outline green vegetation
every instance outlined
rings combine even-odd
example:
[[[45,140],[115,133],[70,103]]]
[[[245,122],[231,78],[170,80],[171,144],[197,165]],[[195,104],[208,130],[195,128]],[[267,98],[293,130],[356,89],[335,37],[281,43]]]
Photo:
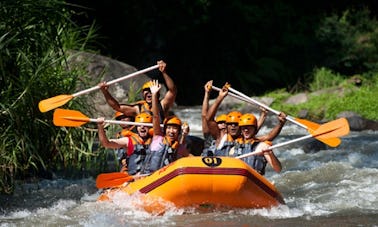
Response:
[[[0,193],[12,193],[14,186],[14,179],[28,179],[35,176],[42,176],[47,177],[52,171],[71,176],[78,173],[72,170],[86,170],[93,167],[101,168],[100,156],[94,152],[92,146],[95,142],[95,133],[90,130],[82,130],[61,128],[55,127],[52,123],[52,111],[42,114],[38,109],[38,104],[41,100],[61,94],[66,94],[75,91],[76,87],[89,82],[84,73],[84,65],[73,66],[68,64],[69,60],[69,50],[87,50],[95,37],[95,30],[93,26],[79,27],[72,22],[70,17],[72,12],[61,0],[38,1],[32,0],[7,0],[0,3],[0,128]],[[84,99],[79,99],[68,104],[67,108],[77,109],[85,111]]]
[[[182,105],[200,105],[202,101],[202,92],[193,92],[193,88],[200,88],[209,80],[214,80],[214,84],[219,86],[227,82],[245,94],[257,96],[278,88],[285,88],[290,92],[302,90],[302,86],[313,80],[307,76],[314,68],[325,67],[348,77],[357,74],[363,74],[369,71],[377,70],[378,62],[377,6],[375,1],[284,1],[256,1],[234,0],[228,2],[195,0],[191,1],[117,1],[89,0],[86,6],[96,9],[87,11],[102,25],[99,32],[110,39],[101,49],[105,54],[135,66],[144,65],[159,56],[163,56],[179,90],[176,102]],[[80,0],[71,0],[82,4]]]
[[[309,93],[309,100],[304,103],[296,105],[289,104],[285,104],[285,100],[292,95],[282,90],[278,90],[269,93],[265,95],[276,99],[273,104],[273,108],[281,110],[294,116],[297,116],[301,110],[308,110],[309,118],[315,120],[331,120],[336,118],[337,114],[343,111],[353,111],[368,119],[378,120],[378,103],[376,100],[378,93],[378,74],[356,76],[345,79],[339,73],[334,73],[328,69],[322,68],[314,71],[313,82],[310,83],[309,86],[313,92]],[[362,82],[356,84],[356,80]]]
[[[378,103],[375,101],[378,94],[378,28],[378,22],[375,18],[371,18],[369,10],[365,9],[359,10],[350,9],[344,11],[339,15],[335,13],[324,18],[320,24],[316,34],[325,51],[324,58],[323,67],[315,68],[312,73],[307,76],[301,88],[295,90],[298,92],[304,92],[309,93],[309,99],[306,103],[295,105],[285,104],[284,101],[289,97],[293,95],[283,90],[271,92],[266,96],[275,97],[274,108],[284,111],[292,115],[297,116],[301,110],[308,110],[309,118],[315,120],[328,120],[335,119],[338,114],[343,111],[353,111],[368,119],[378,120]],[[360,84],[355,80],[362,80]]]

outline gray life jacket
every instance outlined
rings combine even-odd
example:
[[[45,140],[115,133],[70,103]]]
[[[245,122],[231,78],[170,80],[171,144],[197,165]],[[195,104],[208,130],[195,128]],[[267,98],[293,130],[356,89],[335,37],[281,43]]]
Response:
[[[265,155],[254,155],[241,159],[245,162],[259,173],[264,176],[267,162],[267,161],[264,156]],[[241,143],[240,144],[241,140],[237,140],[235,144],[233,156],[237,156],[249,153],[254,151],[258,143],[258,142],[253,141],[249,141],[245,143]]]
[[[134,148],[133,153],[129,156],[127,160],[128,170],[128,174],[133,175],[134,175],[142,170],[142,167],[151,141],[151,139],[146,140],[143,144],[139,143],[133,143]]]
[[[233,138],[232,138],[230,134],[226,134],[226,139],[221,146],[222,147],[215,147],[215,144],[214,145],[215,148],[214,149],[213,154],[214,152],[214,156],[230,156],[229,153],[232,147],[234,147],[235,143]]]
[[[148,149],[146,158],[145,159],[143,168],[142,173],[144,174],[148,174],[153,172],[169,164],[177,159],[177,150],[179,145],[177,141],[172,145],[171,145],[166,137],[164,137],[162,145],[162,149],[155,151],[151,151],[151,149]]]

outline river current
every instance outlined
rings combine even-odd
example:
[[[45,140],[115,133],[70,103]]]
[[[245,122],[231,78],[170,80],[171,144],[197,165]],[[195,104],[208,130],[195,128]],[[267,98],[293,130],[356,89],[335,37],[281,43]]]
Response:
[[[118,201],[113,203],[103,202],[95,202],[100,192],[95,188],[95,178],[86,178],[78,180],[60,179],[44,180],[33,183],[25,183],[18,186],[13,196],[0,196],[0,227],[11,226],[378,226],[378,131],[364,131],[362,132],[353,132],[342,138],[342,144],[336,148],[327,148],[314,152],[307,152],[303,147],[307,142],[299,142],[286,147],[277,148],[275,152],[283,167],[281,173],[276,173],[268,166],[266,170],[266,178],[274,184],[284,197],[286,204],[269,209],[224,209],[208,211],[190,208],[180,209],[172,207],[163,215],[150,214],[134,205],[141,201],[138,195],[128,196],[120,195]],[[176,109],[176,114],[183,120],[189,122],[192,136],[201,136],[200,107],[195,107]],[[307,131],[287,122],[281,133],[273,143],[279,143],[305,135]],[[259,133],[267,133],[271,128],[264,126]]]

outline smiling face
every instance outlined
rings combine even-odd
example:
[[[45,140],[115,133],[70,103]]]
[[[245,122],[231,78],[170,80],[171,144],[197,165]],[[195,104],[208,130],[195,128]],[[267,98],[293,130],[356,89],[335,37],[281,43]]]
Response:
[[[242,135],[244,139],[250,139],[254,137],[256,133],[256,127],[252,125],[248,125],[246,126],[242,126],[240,127]]]
[[[178,125],[172,124],[168,124],[170,125],[167,125],[165,131],[165,135],[171,140],[169,141],[174,141],[178,140],[180,132],[180,126]]]
[[[227,132],[234,138],[238,137],[240,134],[238,123],[227,123]]]
[[[143,97],[144,99],[147,103],[151,103],[152,101],[152,94],[150,90],[151,89],[144,89],[142,92]]]
[[[137,131],[139,136],[143,139],[145,139],[149,137],[149,131],[151,127],[145,126],[137,126]]]

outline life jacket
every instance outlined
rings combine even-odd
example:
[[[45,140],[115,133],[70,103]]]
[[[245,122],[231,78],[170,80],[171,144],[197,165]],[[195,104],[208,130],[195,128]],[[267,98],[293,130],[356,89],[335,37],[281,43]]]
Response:
[[[128,163],[127,161],[128,167],[128,172],[131,176],[141,171],[145,158],[147,154],[147,151],[151,142],[151,138],[147,138],[149,139],[145,141],[141,140],[139,140],[137,143],[134,139],[130,140],[133,141],[133,150],[132,154],[128,155]]]
[[[148,174],[153,172],[169,164],[177,159],[177,152],[179,145],[178,141],[170,142],[168,138],[164,137],[162,142],[160,144],[161,149],[159,150],[152,151],[151,149],[148,149],[147,155],[145,159],[144,165],[142,173]]]
[[[121,160],[126,159],[127,161],[127,155],[128,151],[125,151],[125,150],[123,147],[121,148],[116,149],[117,160],[118,160],[121,166]],[[127,129],[123,129],[116,134],[116,138],[120,138],[129,136],[133,132]],[[129,140],[128,149],[129,149],[130,142]]]
[[[216,147],[215,148],[215,143],[211,146],[214,146],[210,149],[208,150],[213,151],[214,156],[229,156],[229,153],[231,149],[234,145],[234,140],[230,134],[226,134],[226,137],[221,140],[220,144]]]
[[[119,133],[119,137],[127,137],[129,138],[129,142],[127,148],[128,148],[126,153],[123,148],[117,149],[119,150],[123,153],[121,158],[119,154],[119,160],[122,161],[122,159],[126,159],[127,166],[129,175],[133,175],[141,171],[141,168],[145,158],[146,154],[146,150],[148,149],[149,145],[151,142],[151,138],[150,138],[146,141],[145,141],[137,134],[131,131],[127,130],[123,130]]]
[[[139,108],[140,113],[145,112],[149,113],[152,117],[152,108],[145,100],[141,100],[137,102],[132,105],[137,105]],[[165,118],[165,113],[162,106],[160,102],[159,103],[159,109],[160,123],[163,123],[163,121]]]
[[[249,153],[254,151],[256,147],[259,143],[258,141],[252,139],[248,140],[245,140],[241,138],[239,138],[235,140],[234,152],[233,156],[237,156]],[[267,162],[267,161],[264,155],[254,155],[241,159],[245,162],[259,173],[264,176]]]
[[[201,156],[206,157],[210,156],[214,156],[215,145],[215,141],[213,137],[208,133],[204,134],[204,148],[202,152]]]

